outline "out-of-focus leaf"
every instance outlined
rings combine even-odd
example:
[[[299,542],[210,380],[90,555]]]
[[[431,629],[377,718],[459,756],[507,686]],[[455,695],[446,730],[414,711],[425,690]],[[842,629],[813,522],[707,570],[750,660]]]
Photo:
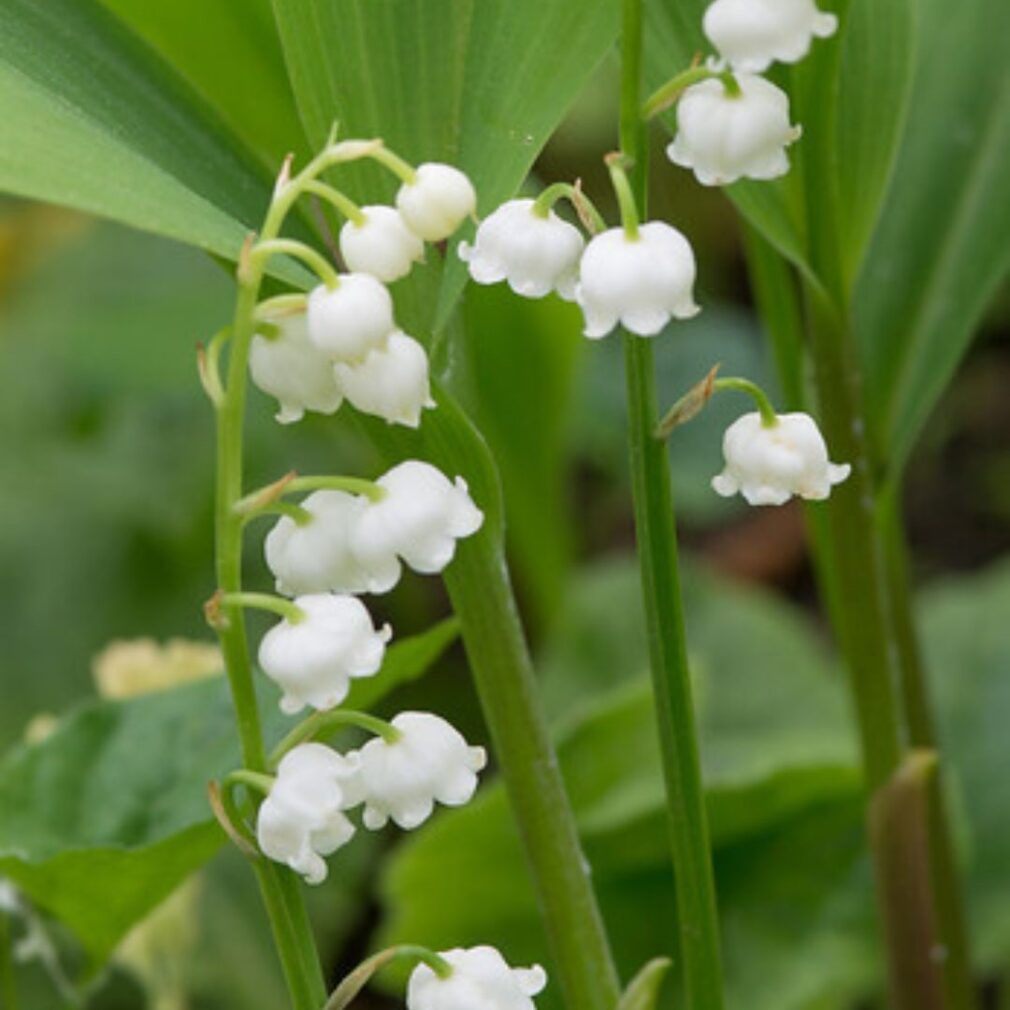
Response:
[[[206,784],[240,765],[231,701],[224,681],[217,679],[123,702],[99,702],[82,708],[39,745],[17,747],[0,765],[0,872],[73,929],[97,963],[107,956],[124,932],[218,849],[224,836],[208,813]],[[457,632],[449,620],[412,639],[406,638],[390,647],[380,673],[358,694],[361,703],[375,703],[399,684],[418,676],[439,657]],[[265,690],[264,718],[267,740],[275,743],[291,725],[276,706],[276,692]]]
[[[671,965],[670,959],[655,958],[645,964],[628,985],[622,995],[618,1010],[655,1010],[663,980]]]
[[[839,682],[833,684],[819,649],[801,622],[788,608],[749,592],[695,578],[689,590],[694,665],[697,672],[703,765],[715,844],[730,848],[829,798],[838,802],[858,792],[858,775]],[[638,889],[628,881],[665,872],[668,856],[664,800],[640,616],[635,614],[637,572],[632,564],[620,561],[583,576],[556,631],[558,641],[543,663],[548,701],[555,715],[559,758],[598,886],[613,901],[631,902]],[[384,885],[393,912],[379,943],[403,942],[408,935],[432,944],[457,943],[482,935],[518,945],[516,957],[543,957],[532,894],[516,882],[525,872],[501,787],[490,787],[468,809],[445,814],[401,848]],[[637,968],[646,957],[666,952],[662,922],[673,932],[672,913],[643,919],[648,925],[623,938],[624,967]],[[468,886],[448,894],[439,885],[448,869]],[[635,946],[643,931],[653,939],[649,950]],[[620,947],[627,923],[610,930]],[[494,875],[479,870],[493,864]],[[662,893],[673,901],[668,884]]]
[[[73,206],[193,244],[223,257],[235,258],[247,231],[258,226],[271,195],[270,174],[255,162],[202,100],[173,71],[94,0],[55,0],[42,4],[27,0],[11,0],[0,7],[0,113],[5,125],[4,143],[0,147],[0,188],[13,193]],[[300,271],[286,274],[294,279],[305,275]]]
[[[174,0],[170,3],[150,3],[143,0],[100,0],[103,4],[153,48],[211,104],[250,151],[257,152],[273,172],[288,151],[303,154],[306,145],[285,66],[269,0]]]
[[[577,309],[554,298],[533,301],[517,297],[503,285],[491,288],[474,286],[466,293],[464,317],[470,338],[467,349],[473,380],[475,417],[490,445],[500,470],[509,507],[508,528],[509,546],[521,589],[526,590],[534,614],[540,624],[549,622],[561,601],[572,548],[571,503],[566,500],[566,428],[574,378],[583,344],[576,322]]]
[[[855,289],[855,322],[863,356],[867,399],[872,419],[878,460],[899,468],[965,351],[981,315],[1010,266],[1010,118],[1005,114],[1010,97],[1010,65],[1006,59],[1005,40],[1010,34],[1010,6],[998,0],[975,0],[954,6],[938,0],[919,0],[921,42],[907,127],[883,215]]]
[[[515,192],[548,137],[612,43],[617,33],[617,7],[606,0],[573,3],[568,0],[395,0],[381,3],[361,3],[356,0],[308,0],[297,4],[274,0],[274,8],[295,93],[310,142],[320,143],[337,120],[344,135],[379,135],[407,158],[416,161],[442,160],[460,165],[474,181],[484,213]],[[355,194],[370,201],[390,199],[397,183],[373,169],[348,172]],[[465,272],[453,254],[449,262],[438,322],[443,323],[461,290]]]
[[[715,832],[715,861],[723,930],[728,1005],[734,1010],[808,1010],[813,1006],[842,1007],[882,986],[881,944],[874,923],[874,901],[858,792],[839,792],[765,822],[759,832],[726,838]],[[1004,896],[1010,883],[1010,797],[1006,783],[992,772],[1004,761],[1006,720],[1010,717],[1010,643],[1004,631],[1010,600],[1010,563],[930,591],[922,603],[922,624],[958,821],[960,857],[967,871],[969,908],[979,967],[988,971],[1002,970],[1010,953],[1010,918]],[[381,943],[405,938],[434,943],[496,942],[526,961],[545,957],[531,893],[500,790],[486,789],[470,808],[441,815],[402,846],[383,884],[392,913]],[[621,847],[582,823],[587,853],[596,871],[594,878],[623,971],[631,972],[647,958],[670,954],[674,946],[674,894],[659,822],[649,828],[634,822]],[[601,629],[574,651],[590,668],[605,636]],[[726,622],[722,634],[763,655],[758,639]],[[605,776],[613,750],[601,754],[595,769],[582,757],[582,777]],[[600,663],[614,660],[626,631],[622,629],[612,650],[598,657]],[[703,688],[702,709],[714,704],[714,682]],[[585,629],[601,622],[602,608],[587,611]],[[795,691],[788,702],[803,712],[807,696]],[[571,753],[563,741],[560,756],[568,776]],[[703,756],[714,751],[719,738],[711,737],[702,744]],[[443,882],[450,877],[468,886],[447,890]],[[736,727],[722,726],[724,748]],[[638,746],[625,726],[624,745]]]

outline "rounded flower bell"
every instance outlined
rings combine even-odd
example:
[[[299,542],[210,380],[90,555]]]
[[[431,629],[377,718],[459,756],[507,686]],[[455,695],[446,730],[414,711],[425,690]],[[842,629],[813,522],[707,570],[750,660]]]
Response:
[[[395,423],[414,428],[419,427],[422,409],[435,407],[435,403],[430,394],[428,358],[422,344],[397,329],[380,345],[372,349],[365,358],[355,363],[339,362],[334,366],[337,383],[348,401],[360,411],[383,418],[389,423]]]
[[[407,227],[416,235],[425,240],[435,242],[448,238],[476,208],[476,194],[471,182],[463,172],[452,166],[440,163],[426,163],[417,167],[413,181],[404,183],[396,195],[396,205]]]
[[[260,668],[284,690],[279,708],[286,714],[296,714],[307,705],[317,710],[329,710],[340,704],[348,694],[351,679],[372,676],[380,669],[391,630],[388,624],[377,630],[373,626],[368,610],[355,596],[328,594],[299,595],[294,602],[304,616],[294,624],[286,618],[269,630],[261,641],[258,655]]]
[[[518,199],[504,203],[480,223],[472,246],[464,242],[459,245],[459,256],[467,263],[471,277],[479,284],[492,284],[505,280],[518,295],[539,299],[554,290],[564,299],[574,301],[579,261],[585,244],[580,231],[548,209],[541,213],[533,199]]]
[[[318,490],[306,497],[299,505],[310,515],[309,522],[301,524],[288,515],[280,517],[265,539],[265,555],[268,566],[275,577],[277,593],[293,597],[321,593],[357,593],[372,590],[375,580],[373,574],[363,569],[351,552],[348,539],[350,532],[359,519],[367,504],[367,499],[338,490]]]
[[[252,339],[249,354],[250,375],[256,386],[278,401],[277,421],[283,424],[295,423],[309,410],[324,414],[333,414],[339,407],[343,399],[327,357],[309,341],[305,313],[292,314],[267,321],[277,330],[270,337],[257,333]]]
[[[393,718],[392,725],[399,736],[393,743],[377,736],[349,756],[358,762],[356,786],[364,801],[363,822],[368,829],[379,830],[391,819],[402,829],[415,829],[431,815],[436,801],[449,806],[463,805],[471,799],[477,784],[477,773],[487,764],[484,748],[469,746],[459,732],[446,721],[430,713],[404,712]]]
[[[700,311],[693,298],[696,264],[692,248],[684,236],[676,229],[662,222],[649,222],[638,227],[637,237],[631,239],[623,228],[614,228],[597,235],[589,242],[581,261],[576,297],[585,317],[585,336],[595,339],[605,336],[619,323],[631,332],[643,336],[652,336],[661,331],[671,317],[686,319]]]
[[[355,803],[346,788],[356,770],[355,762],[318,743],[304,743],[293,748],[280,762],[275,780],[257,815],[257,841],[262,852],[271,859],[285,864],[303,876],[308,884],[319,884],[326,878],[327,870],[323,857],[331,854],[350,840],[356,829],[342,811]]]
[[[808,55],[813,37],[827,38],[837,30],[838,20],[836,15],[819,11],[812,0],[714,0],[706,10],[703,21],[704,32],[725,60],[736,70],[761,73],[774,61],[793,63]]]
[[[391,207],[379,205],[360,208],[364,221],[348,220],[341,229],[339,239],[341,253],[349,270],[371,275],[388,284],[409,274],[413,264],[423,259],[423,241],[407,227],[399,213]]]
[[[790,168],[785,148],[801,135],[801,127],[790,125],[788,95],[774,84],[756,75],[738,74],[735,79],[740,93],[733,93],[721,79],[712,78],[686,88],[677,105],[677,133],[666,153],[673,163],[693,170],[699,182],[705,185],[728,185],[742,178],[769,180],[785,174]]]
[[[828,497],[832,486],[844,481],[851,472],[851,465],[830,463],[824,440],[814,420],[805,413],[778,414],[775,426],[764,425],[760,413],[752,412],[742,416],[727,429],[722,443],[726,469],[712,480],[713,488],[722,496],[731,496],[740,492],[750,505],[782,505],[794,495],[810,500],[822,500]]]
[[[374,348],[381,345],[395,329],[392,298],[384,285],[375,277],[367,273],[340,274],[338,286],[332,289],[320,284],[308,295],[307,316],[309,338],[318,350],[333,360],[354,361],[362,359]]]
[[[532,998],[543,990],[547,982],[546,972],[538,964],[528,968],[511,968],[496,948],[487,945],[470,948],[456,948],[439,954],[453,969],[447,977],[440,977],[428,964],[418,964],[409,978],[406,1000],[408,1010],[534,1010],[535,1005]]]
[[[453,558],[457,540],[471,535],[482,526],[483,514],[470,497],[466,482],[459,476],[452,482],[434,466],[417,460],[408,460],[394,467],[375,482],[386,492],[382,500],[368,503],[350,534],[350,548],[361,567],[373,572],[382,584],[398,582],[401,569],[400,558],[416,571],[429,574],[442,571]]]

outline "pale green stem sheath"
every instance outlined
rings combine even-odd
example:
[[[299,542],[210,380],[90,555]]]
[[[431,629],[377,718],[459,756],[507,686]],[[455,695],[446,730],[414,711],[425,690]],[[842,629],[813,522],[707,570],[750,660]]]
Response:
[[[642,118],[648,120],[663,112],[676,101],[684,90],[692,85],[711,78],[718,75],[704,66],[693,66],[679,73],[657,89],[642,105]]]
[[[415,168],[387,148],[381,145],[369,153],[369,157],[386,167],[402,181],[406,184],[413,184],[416,180],[416,172]]]
[[[351,494],[363,496],[374,502],[382,501],[387,492],[381,485],[367,479],[336,475],[312,475],[294,478],[284,486],[283,494],[320,490],[340,490]]]
[[[339,728],[350,726],[361,728],[381,738],[387,743],[394,743],[401,738],[402,734],[397,728],[387,721],[368,714],[352,710],[337,709],[329,711],[319,711],[310,716],[288,733],[270,755],[270,765],[275,766],[294,747],[304,742],[320,738]]]
[[[639,237],[639,213],[636,202],[623,162],[624,158],[620,155],[610,155],[605,159],[618,203],[623,227],[627,241],[637,241]]]
[[[779,422],[778,417],[770,400],[764,390],[754,382],[734,376],[715,380],[712,385],[713,390],[718,391],[731,390],[746,393],[755,401],[760,414],[763,428],[775,428]]]
[[[244,608],[257,609],[274,613],[284,618],[291,624],[296,624],[305,619],[305,612],[289,599],[269,594],[246,592],[223,593],[220,598],[220,602],[223,606],[231,608]]]
[[[673,868],[676,884],[680,959],[685,990],[680,1004],[693,1010],[723,1010],[722,965],[714,880],[699,756],[679,580],[678,553],[667,448],[653,433],[658,419],[652,341],[625,332],[624,342],[629,420],[629,444],[638,549],[667,801]],[[646,208],[648,154],[647,135],[641,115],[642,0],[623,0],[621,150],[634,166],[634,194],[641,214]]]
[[[331,186],[317,179],[305,181],[303,188],[304,192],[313,194],[327,201],[344,217],[359,226],[365,223],[366,217],[361,208],[343,193]]]
[[[275,255],[288,255],[301,260],[314,271],[327,288],[334,290],[339,286],[339,274],[330,262],[316,250],[299,241],[291,239],[273,239],[259,241],[253,248],[251,258],[255,262],[264,261]]]
[[[585,214],[592,225],[592,232],[597,233],[606,229],[606,222],[596,207],[580,188],[569,183],[559,182],[547,187],[535,200],[533,206],[533,213],[542,218],[547,218],[552,206],[561,199],[568,199],[580,216]]]

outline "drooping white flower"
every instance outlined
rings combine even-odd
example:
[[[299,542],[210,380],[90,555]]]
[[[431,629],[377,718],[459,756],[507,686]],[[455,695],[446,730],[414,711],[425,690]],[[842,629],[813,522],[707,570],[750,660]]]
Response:
[[[721,79],[708,79],[686,89],[677,106],[678,131],[673,141],[667,148],[667,155],[674,163],[693,170],[699,182],[705,185],[728,185],[742,178],[769,180],[789,172],[789,162],[785,148],[800,136],[802,128],[789,124],[789,99],[784,91],[762,77],[749,74],[737,74],[736,79],[741,94],[730,94]]]
[[[468,265],[471,277],[479,284],[492,284],[505,280],[515,293],[526,297],[541,298],[554,289],[564,300],[574,300],[579,260],[585,244],[581,232],[550,210],[544,215],[536,213],[533,199],[518,199],[504,203],[482,221],[477,230],[474,244],[460,243],[459,255]]]
[[[376,736],[353,755],[357,761],[356,787],[364,802],[363,822],[368,829],[379,830],[391,819],[402,829],[414,829],[431,815],[436,801],[448,806],[459,806],[469,801],[477,786],[477,773],[486,765],[486,753],[482,747],[471,747],[457,730],[444,720],[430,713],[404,712],[393,718],[392,725],[400,734],[395,743]]]
[[[533,997],[542,991],[547,982],[546,972],[539,964],[528,968],[511,968],[496,948],[487,946],[440,951],[440,955],[453,968],[448,978],[442,978],[427,964],[419,963],[409,978],[406,1000],[408,1010],[534,1010]]]
[[[382,583],[373,572],[364,569],[351,552],[348,537],[364,511],[367,499],[337,490],[320,490],[312,493],[299,504],[312,518],[301,526],[290,516],[281,516],[264,540],[266,561],[275,578],[277,592],[292,597],[328,592],[341,593],[380,592],[388,590],[396,582]]]
[[[454,556],[457,540],[471,535],[482,526],[483,514],[470,497],[465,479],[457,476],[453,483],[437,468],[422,461],[408,460],[394,467],[375,482],[386,492],[381,500],[368,503],[355,524],[350,536],[350,549],[361,566],[374,573],[383,582],[398,581],[401,569],[400,558],[416,571],[429,574],[442,571]]]
[[[304,876],[307,883],[320,884],[328,874],[323,857],[329,855],[350,840],[356,830],[343,811],[358,800],[347,791],[356,771],[356,762],[321,744],[312,742],[297,745],[281,760],[270,793],[260,806],[257,817],[257,838],[260,850],[271,859],[285,864]]]
[[[663,328],[672,316],[681,319],[690,318],[700,311],[693,298],[696,264],[692,248],[684,236],[676,229],[662,222],[649,222],[639,227],[637,239],[630,239],[622,228],[614,228],[597,235],[590,241],[581,260],[576,296],[585,316],[585,336],[596,339],[607,335],[619,322],[628,330],[641,336],[653,336]]]
[[[303,313],[268,320],[278,331],[269,338],[259,334],[252,338],[249,355],[250,376],[257,387],[278,400],[277,421],[283,424],[296,422],[309,410],[329,415],[339,408],[343,398],[327,358],[308,338],[306,317]]]
[[[351,679],[371,676],[380,669],[391,630],[388,624],[379,629],[374,628],[368,610],[356,597],[326,593],[298,596],[294,603],[304,614],[303,619],[295,623],[284,619],[268,631],[261,641],[258,656],[261,669],[283,689],[280,709],[287,714],[295,714],[308,705],[317,710],[329,710],[341,703],[348,694]]]
[[[476,193],[468,177],[454,166],[440,163],[426,163],[417,167],[414,181],[402,185],[396,196],[396,205],[407,227],[422,239],[434,242],[448,238],[476,208]]]
[[[386,284],[408,275],[414,264],[423,259],[423,242],[404,222],[400,214],[392,207],[379,205],[360,208],[365,219],[361,224],[349,219],[342,228],[339,237],[340,250],[346,264],[351,271],[370,274]]]
[[[838,20],[836,15],[819,11],[812,0],[714,0],[705,11],[703,22],[704,32],[723,57],[735,70],[762,73],[773,61],[796,62],[807,55],[814,37],[827,38],[837,30]]]
[[[778,416],[778,423],[772,427],[763,426],[760,413],[752,412],[737,419],[725,432],[723,443],[725,470],[712,480],[712,487],[722,496],[731,496],[740,492],[750,505],[782,505],[794,495],[811,500],[821,500],[828,497],[832,486],[845,480],[851,472],[851,465],[830,463],[824,440],[814,420],[808,414],[796,412]]]
[[[381,345],[395,329],[392,299],[387,289],[377,278],[367,273],[340,274],[338,287],[331,289],[321,284],[310,292],[307,305],[308,335],[314,346],[331,360],[350,361],[360,360],[374,348]]]
[[[422,345],[398,329],[390,334],[387,340],[370,351],[365,358],[355,363],[339,362],[334,366],[337,383],[349,402],[362,412],[383,418],[388,422],[416,428],[420,423],[422,409],[436,406],[430,395],[428,358]]]

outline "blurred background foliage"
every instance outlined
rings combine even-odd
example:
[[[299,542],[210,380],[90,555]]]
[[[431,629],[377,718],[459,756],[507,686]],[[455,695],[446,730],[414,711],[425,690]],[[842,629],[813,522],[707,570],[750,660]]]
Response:
[[[87,787],[47,778],[19,742],[34,717],[84,706],[52,739],[67,755],[114,722],[120,747],[136,746],[137,771],[113,806],[128,822],[157,785],[158,817],[132,819],[131,860],[166,842],[177,858],[153,873],[133,863],[117,885],[152,906],[221,845],[203,806],[202,782],[230,760],[228,750],[188,751],[194,741],[227,734],[227,706],[216,681],[118,705],[93,705],[92,659],[112,640],[137,637],[209,639],[199,606],[212,587],[212,417],[195,378],[194,347],[227,320],[234,291],[227,271],[200,250],[27,199],[0,205],[0,473],[0,569],[4,688],[0,719],[7,782],[26,768],[39,768],[41,820],[58,821],[87,800]],[[748,511],[711,493],[722,429],[745,405],[725,396],[670,441],[675,487],[689,559],[688,606],[705,772],[723,906],[731,1005],[739,1010],[841,1010],[874,993],[881,970],[860,816],[859,783],[847,696],[816,602],[801,515],[796,508]],[[673,912],[633,549],[618,344],[582,340],[576,310],[554,298],[535,303],[471,284],[461,306],[466,338],[445,350],[452,385],[491,445],[506,487],[509,552],[564,770],[625,978],[651,955],[668,952]],[[926,426],[906,475],[909,534],[923,592],[920,610],[944,740],[953,760],[959,851],[970,878],[969,901],[980,974],[1001,1010],[1010,997],[1010,788],[1001,774],[1010,708],[1010,566],[1010,295],[1004,290],[987,311],[972,351]],[[285,999],[252,879],[235,852],[222,851],[194,876],[161,929],[134,935],[107,966],[95,948],[118,939],[113,900],[68,887],[66,872],[107,884],[112,872],[95,854],[111,832],[99,816],[74,822],[87,871],[53,865],[21,881],[35,896],[9,924],[15,938],[45,952],[17,968],[26,1009],[70,1003],[44,964],[54,958],[100,1010],[141,1006],[145,985],[158,987],[157,1008],[275,1008]],[[329,977],[336,978],[377,944],[399,939],[441,945],[499,942],[514,962],[548,958],[502,789],[490,778],[476,802],[408,837],[362,833],[333,862],[330,880],[309,895]],[[250,176],[266,180],[280,150],[307,150],[280,50],[299,30],[292,21],[276,36],[267,4],[251,3],[236,22],[217,4],[203,34],[189,31],[203,5],[107,0],[105,6],[169,61],[249,149]],[[749,293],[737,219],[727,200],[657,160],[654,213],[684,229],[699,252],[701,316],[657,340],[661,399],[671,401],[716,362],[775,388],[773,370]],[[288,469],[377,473],[381,462],[343,415],[279,429],[266,399],[255,393],[249,421],[249,483],[263,483]],[[594,197],[607,189],[599,155],[614,144],[615,64],[607,56],[535,164],[536,182],[581,176]],[[424,705],[449,716],[477,741],[486,738],[459,647],[443,644],[415,664],[424,681],[396,685],[379,710]],[[412,578],[372,608],[404,637],[424,632],[448,611],[439,582]],[[231,72],[267,82],[262,89],[220,89],[219,51],[207,40],[233,37]],[[255,535],[247,558],[250,585],[268,585]],[[77,902],[77,936],[50,913]],[[223,225],[202,244],[222,254],[232,233]],[[252,190],[224,198],[234,210],[257,204]],[[0,821],[9,820],[16,791],[0,789]]]

